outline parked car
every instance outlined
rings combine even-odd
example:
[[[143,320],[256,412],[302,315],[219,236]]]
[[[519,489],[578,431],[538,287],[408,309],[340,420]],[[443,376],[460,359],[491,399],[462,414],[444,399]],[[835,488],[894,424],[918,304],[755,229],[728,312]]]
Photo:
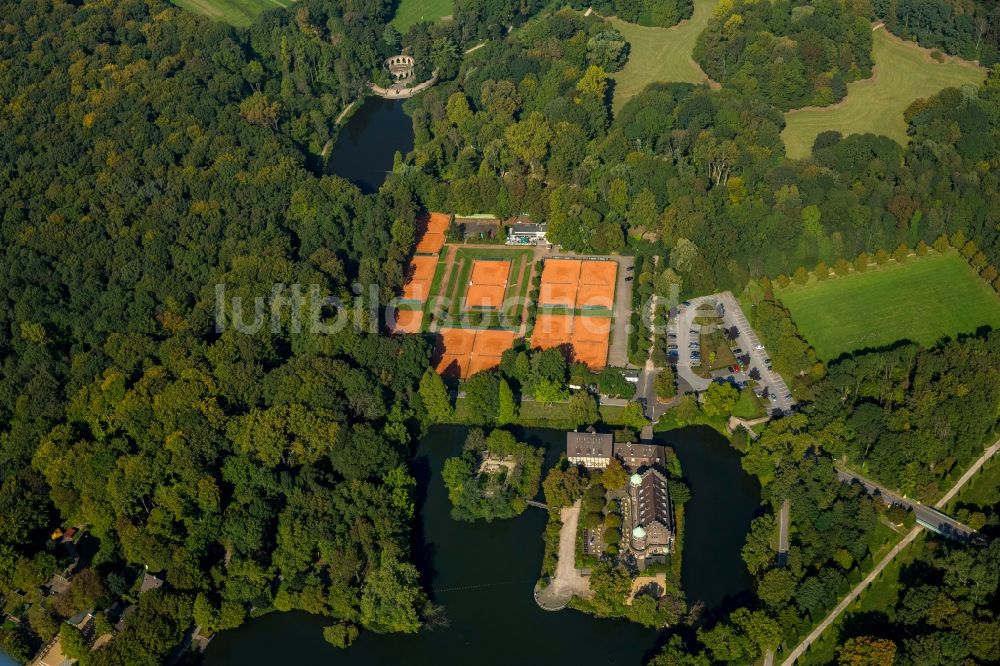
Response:
[[[733,354],[738,357],[739,356],[743,354],[743,350],[739,347],[733,349]]]
[[[734,365],[729,366],[729,370],[734,374],[738,374],[741,370],[740,366],[734,364]]]
[[[759,344],[755,346],[755,348],[756,350],[761,351],[765,349],[764,345],[760,344]]]
[[[625,279],[626,282],[629,282],[633,280],[633,276],[627,276]]]

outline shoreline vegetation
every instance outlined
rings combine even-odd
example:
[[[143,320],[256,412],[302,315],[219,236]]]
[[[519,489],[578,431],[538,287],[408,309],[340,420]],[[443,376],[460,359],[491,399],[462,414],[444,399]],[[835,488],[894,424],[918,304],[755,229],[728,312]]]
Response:
[[[518,441],[511,433],[501,429],[494,430],[487,435],[481,429],[473,428],[468,434],[461,455],[447,459],[444,464],[442,475],[452,507],[451,514],[454,519],[468,521],[512,518],[521,514],[527,506],[526,501],[534,498],[539,488],[544,450]]]

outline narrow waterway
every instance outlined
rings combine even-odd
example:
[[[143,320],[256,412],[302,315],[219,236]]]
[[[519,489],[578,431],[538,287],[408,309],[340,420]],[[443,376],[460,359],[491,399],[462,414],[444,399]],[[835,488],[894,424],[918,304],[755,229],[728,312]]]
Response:
[[[404,155],[413,148],[414,140],[412,120],[403,110],[403,100],[387,100],[377,97],[368,97],[342,127],[325,167],[325,173],[339,175],[353,182],[366,194],[376,192],[384,181],[388,172],[392,170],[395,152],[399,150]]]
[[[740,455],[717,432],[707,427],[690,427],[660,435],[658,441],[673,448],[680,460],[685,477],[692,490],[692,498],[685,507],[685,528],[682,570],[682,582],[689,604],[700,600],[708,610],[728,606],[742,594],[751,590],[753,581],[742,560],[741,551],[750,522],[760,505],[760,486],[756,478],[746,474],[740,464]]]
[[[476,663],[483,666],[516,664],[639,665],[653,653],[659,633],[624,621],[601,620],[570,610],[552,613],[538,609],[531,592],[538,576],[543,547],[541,537],[547,515],[534,507],[515,519],[490,524],[455,522],[449,515],[450,508],[440,474],[444,459],[459,452],[465,437],[465,427],[436,427],[421,443],[414,464],[419,483],[420,547],[417,558],[436,603],[445,606],[450,626],[409,636],[363,633],[350,649],[338,650],[325,643],[320,631],[331,620],[302,613],[274,613],[217,636],[207,652],[205,663],[209,666],[297,663],[438,665]],[[665,441],[675,447],[694,489],[689,503],[683,580],[690,596],[711,604],[744,591],[748,580],[739,553],[750,518],[760,499],[755,485],[741,482],[738,456],[718,434],[709,429],[688,429],[670,434]],[[547,449],[546,462],[551,466],[564,450],[565,433],[551,430],[526,430],[521,437]]]

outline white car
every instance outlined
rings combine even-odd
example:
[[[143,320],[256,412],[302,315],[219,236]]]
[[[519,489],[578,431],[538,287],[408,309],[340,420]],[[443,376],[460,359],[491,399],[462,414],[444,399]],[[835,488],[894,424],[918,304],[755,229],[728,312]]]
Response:
[[[759,344],[755,346],[755,349],[759,351],[763,351],[765,349],[764,345],[760,344]]]

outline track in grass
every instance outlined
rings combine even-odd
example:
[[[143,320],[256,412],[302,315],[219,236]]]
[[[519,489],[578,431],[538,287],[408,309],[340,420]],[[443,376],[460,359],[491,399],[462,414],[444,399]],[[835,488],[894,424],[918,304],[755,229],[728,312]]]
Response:
[[[946,57],[945,62],[939,63],[930,57],[930,51],[895,37],[880,27],[873,34],[874,74],[872,78],[849,83],[847,96],[841,103],[828,107],[793,110],[785,113],[786,127],[782,134],[788,156],[797,159],[809,157],[816,136],[822,131],[835,130],[845,135],[856,133],[870,133],[887,136],[905,145],[907,138],[903,113],[915,99],[928,97],[947,87],[956,87],[966,84],[978,85],[985,79],[986,71],[972,63],[956,58]]]
[[[622,33],[632,48],[625,68],[611,76],[615,82],[613,106],[616,111],[649,84],[659,82],[681,82],[698,83],[710,81],[707,76],[693,59],[692,54],[698,36],[708,24],[715,0],[694,0],[694,9],[692,17],[670,28],[646,27],[611,18],[609,22]]]
[[[186,10],[209,17],[214,20],[222,21],[234,26],[243,27],[249,26],[262,12],[272,9],[286,7],[291,4],[292,0],[170,0],[176,5]]]
[[[452,15],[453,9],[453,0],[400,0],[395,14],[391,22],[396,29],[405,34],[412,25],[424,20],[433,22],[439,20],[443,17]]]
[[[888,345],[901,340],[910,340],[928,347],[944,337],[974,332],[982,325],[1000,329],[1000,298],[955,252],[942,255],[934,254],[919,258],[912,257],[902,264],[893,263],[861,273],[855,273],[818,282],[813,278],[804,286],[793,285],[775,292],[789,310],[800,332],[823,360],[831,360],[844,353]]]

